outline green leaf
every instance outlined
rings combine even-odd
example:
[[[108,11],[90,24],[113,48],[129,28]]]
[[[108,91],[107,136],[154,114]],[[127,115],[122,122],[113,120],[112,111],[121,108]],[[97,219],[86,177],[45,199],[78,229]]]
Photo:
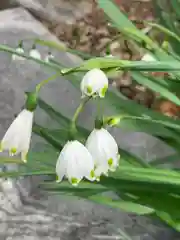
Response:
[[[180,173],[176,171],[172,170],[162,169],[151,168],[147,168],[131,167],[133,166],[128,167],[120,166],[118,170],[114,173],[113,172],[113,176],[119,179],[131,179],[132,181],[134,180],[151,182],[162,183],[166,183],[180,185]]]
[[[65,127],[65,129],[68,125],[69,123],[70,125],[70,120],[58,111],[56,110],[50,105],[40,98],[38,100],[38,104],[40,108],[44,110],[50,117],[58,123],[59,123],[61,127]]]
[[[26,165],[25,163],[25,167],[27,167],[27,170],[30,169],[30,168],[35,170],[43,168],[48,170],[52,170],[52,172],[55,168],[56,163],[59,153],[59,151],[56,151],[52,146],[48,144],[44,144],[42,149],[37,151],[36,152],[33,148],[28,154],[28,159]]]
[[[134,213],[139,215],[143,215],[153,213],[154,211],[154,209],[149,207],[144,206],[139,204],[128,201],[118,200],[112,200],[112,198],[109,198],[101,196],[92,196],[87,198],[89,199],[96,202],[97,203],[110,206],[111,207],[120,209],[124,211]]]
[[[172,6],[174,11],[175,11],[177,17],[179,18],[180,16],[180,4],[179,0],[171,0],[171,6]]]
[[[146,22],[149,26],[153,26],[152,27],[157,29],[162,32],[178,41],[179,43],[180,41],[180,37],[172,31],[171,31],[167,28],[163,26],[153,22]]]
[[[108,91],[106,95],[106,99],[105,99],[104,103],[107,107],[110,103],[111,104],[111,108],[116,112],[118,116],[122,117],[122,126],[121,124],[121,120],[119,123],[119,127],[121,127],[125,129],[128,129],[128,123],[130,123],[129,128],[133,130],[133,123],[136,127],[137,125],[137,130],[140,131],[150,133],[151,129],[153,129],[152,134],[158,127],[157,133],[162,136],[168,136],[174,139],[179,142],[179,133],[174,132],[170,129],[166,128],[167,125],[167,127],[171,127],[177,130],[179,129],[179,120],[174,120],[157,112],[155,112],[149,109],[130,100],[126,100],[121,98],[119,98],[118,93],[112,91]],[[124,115],[125,117],[127,113],[131,115],[127,117],[127,119],[127,125],[125,120],[123,121]],[[132,119],[134,118],[134,122],[132,121],[128,121],[128,119]],[[142,126],[142,130],[141,128],[141,124],[144,120],[144,123]],[[138,121],[138,117],[140,117],[139,120],[141,121]],[[146,123],[148,124],[146,126],[145,123]],[[135,126],[134,129],[135,131]]]
[[[61,138],[57,139],[56,136],[55,138],[51,132],[51,130],[49,130],[46,128],[42,127],[35,123],[34,122],[33,128],[33,132],[39,136],[43,138],[50,144],[55,148],[60,151],[67,140],[67,130],[62,129],[62,130],[60,129],[59,131],[62,131]]]
[[[53,49],[63,52],[68,52],[76,55],[84,59],[88,59],[92,57],[96,57],[95,56],[85,53],[81,51],[79,51],[75,49],[68,48],[68,47],[64,45],[66,44],[61,44],[56,42],[42,39],[37,39],[39,38],[35,39],[34,38],[35,43],[43,46],[46,46]]]
[[[155,81],[153,77],[143,75],[142,73],[137,72],[133,72],[132,75],[133,79],[138,82],[138,83],[143,85],[147,87],[155,92],[159,93],[162,96],[179,106],[180,106],[180,99],[173,93],[169,91],[169,89],[161,84],[160,80],[159,83],[159,84]]]
[[[154,136],[159,137],[163,137],[164,139],[162,140],[165,140],[170,137],[176,139],[178,138],[179,139],[178,135],[174,134],[171,130],[165,127],[166,126],[166,123],[159,121],[161,122],[151,119],[153,120],[142,118],[144,117],[140,118],[134,116],[134,120],[133,117],[133,115],[131,120],[131,117],[127,118],[121,119],[117,126],[118,127],[125,130],[130,131],[135,131],[147,133]],[[165,126],[163,126],[164,124]]]
[[[122,15],[119,9],[112,1],[106,0],[107,1],[102,0],[98,0],[97,2],[99,7],[103,9],[104,11],[109,17],[112,21],[117,27],[122,26],[132,28],[136,30],[136,28],[128,19],[123,13]]]
[[[174,59],[174,61],[158,61],[148,62],[148,63],[144,61],[135,61],[121,60],[114,58],[103,58],[99,57],[97,58],[93,58],[89,60],[85,61],[78,66],[80,67],[70,68],[66,68],[61,71],[64,75],[71,73],[83,71],[82,72],[88,71],[95,68],[99,68],[105,71],[109,70],[113,70],[113,69],[117,71],[123,70],[140,71],[147,71],[162,72],[175,71],[180,70],[179,62],[178,61]]]
[[[174,163],[179,161],[180,157],[180,154],[176,154],[178,153],[165,157],[159,159],[155,159],[151,161],[151,165],[154,166],[162,165],[167,164],[174,164]]]
[[[0,164],[24,164],[24,163],[21,159],[9,157],[0,156]]]

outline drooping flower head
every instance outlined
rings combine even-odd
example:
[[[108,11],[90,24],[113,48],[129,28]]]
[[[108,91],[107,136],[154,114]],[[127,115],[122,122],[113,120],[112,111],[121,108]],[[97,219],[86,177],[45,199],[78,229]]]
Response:
[[[26,102],[26,108],[22,110],[19,114],[14,120],[6,132],[2,140],[0,145],[0,149],[1,151],[8,150],[11,157],[20,153],[21,153],[21,158],[25,163],[27,160],[27,155],[30,145],[31,136],[32,132],[32,128],[34,112],[37,104],[37,103],[31,101],[35,101],[33,94],[30,94]]]
[[[18,53],[23,54],[24,54],[23,43],[22,41],[21,41],[15,51]],[[19,56],[15,54],[12,55],[12,60],[14,61],[18,60],[16,61],[21,60],[19,61],[26,59],[23,57]]]
[[[34,43],[32,47],[32,48],[29,53],[30,56],[37,59],[41,60],[41,56],[40,52],[36,49],[36,45]]]
[[[108,88],[108,79],[104,72],[102,70],[98,69],[95,68],[87,72],[84,76],[81,82],[81,86],[80,87],[82,92],[82,96],[91,96],[95,97],[98,96],[101,98],[103,98],[104,97],[106,92]]]
[[[95,128],[91,133],[88,138],[86,142],[86,146],[89,151],[91,154],[95,162],[95,174],[98,178],[103,174],[107,175],[109,170],[111,171],[115,171],[118,166],[120,156],[118,152],[118,146],[114,138],[107,130],[103,128],[97,129]]]
[[[32,131],[33,116],[33,112],[29,111],[25,109],[20,112],[20,113],[15,119],[10,126],[4,136],[1,142],[1,151],[6,150],[8,150],[11,157],[12,156],[21,153],[21,157],[24,162],[26,162],[26,159],[30,144],[31,135]]]
[[[94,169],[94,163],[93,159],[91,155],[84,145],[79,142],[80,141],[74,140],[72,141],[68,141],[63,148],[58,158],[56,165],[56,173],[58,178],[57,182],[63,181],[61,180],[65,177],[66,177],[72,185],[77,186],[80,181],[84,178],[85,178],[91,181],[95,180]]]
[[[50,62],[51,59],[54,59],[54,57],[51,52],[48,52],[48,54],[45,58],[45,59],[46,62]]]

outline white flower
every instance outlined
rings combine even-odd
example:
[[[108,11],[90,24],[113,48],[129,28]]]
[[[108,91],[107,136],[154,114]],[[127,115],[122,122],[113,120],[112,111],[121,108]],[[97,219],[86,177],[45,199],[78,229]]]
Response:
[[[1,142],[1,151],[5,150],[9,150],[10,155],[12,156],[21,153],[21,157],[24,162],[26,162],[27,154],[29,149],[32,131],[33,115],[33,113],[25,109],[20,112],[20,113],[15,119],[10,126],[4,136]]]
[[[86,96],[99,96],[102,98],[104,97],[108,87],[108,79],[104,72],[99,69],[93,69],[89,71],[88,71],[83,78],[81,82],[81,86],[80,86],[82,93],[83,97]]]
[[[75,139],[74,141],[68,141],[63,148],[58,158],[56,165],[56,173],[58,178],[57,182],[58,182],[62,181],[63,177],[66,177],[72,185],[77,186],[78,184],[84,177],[91,181],[95,180],[94,169],[94,163],[93,159],[91,155],[85,146]]]
[[[23,60],[26,58],[16,55],[17,54],[13,54],[12,57],[13,62],[15,60]],[[20,47],[19,47],[15,50],[17,53],[24,54],[24,49]]]
[[[37,49],[33,48],[32,48],[29,53],[30,56],[37,59],[41,60],[41,55]]]
[[[118,152],[118,146],[115,140],[111,134],[106,130],[106,129],[103,128],[99,129],[94,129],[89,136],[87,140],[86,145],[87,148],[91,154],[95,162],[95,174],[98,179],[102,173],[106,175],[108,174],[108,170],[113,171],[115,171],[118,166],[120,156]]]
[[[144,61],[150,62],[153,61],[158,61],[150,54],[148,53],[144,55],[141,60]]]
[[[54,59],[54,57],[51,53],[47,53],[49,54],[45,57],[45,61],[48,62],[52,59]]]

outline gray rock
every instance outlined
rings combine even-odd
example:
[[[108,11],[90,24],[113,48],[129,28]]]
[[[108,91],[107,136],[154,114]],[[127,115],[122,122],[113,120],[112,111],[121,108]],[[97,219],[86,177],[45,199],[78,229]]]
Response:
[[[91,5],[90,1],[78,0],[27,0],[11,0],[9,5],[14,4],[16,4],[23,7],[29,11],[34,15],[40,19],[43,19],[47,21],[58,22],[63,22],[70,23],[74,22],[77,18],[82,17],[91,10]]]
[[[2,10],[15,7],[17,6],[17,3],[13,0],[1,0],[0,3],[0,10]]]
[[[27,178],[20,181],[5,180],[1,179],[0,206],[1,221],[0,226],[0,239],[31,239],[35,240],[46,239],[78,240],[119,239],[125,239],[142,240],[175,239],[175,234],[173,230],[149,218],[137,216],[105,207],[80,199],[74,198],[73,201],[65,196],[47,195],[48,194],[40,195],[36,192],[33,198],[28,194],[32,189],[34,183],[38,184],[39,178]],[[46,68],[27,60],[20,62],[12,62],[11,55],[0,52],[0,106],[1,110],[0,121],[0,137],[2,137],[5,131],[11,122],[15,113],[19,112],[24,102],[24,90],[32,88],[38,82],[50,76],[53,72]],[[32,47],[32,37],[39,37],[43,39],[49,39],[57,41],[57,39],[53,36],[38,22],[27,12],[21,8],[7,10],[0,13],[0,42],[16,47],[20,39],[26,39],[25,44],[26,51]],[[41,97],[68,116],[72,116],[75,109],[79,103],[80,95],[79,89],[72,86],[70,82],[60,77],[42,89],[41,93]],[[122,146],[142,156],[146,156],[148,161],[154,154],[159,155],[160,142],[156,147],[157,143],[155,139],[144,134],[136,133],[129,133],[119,130],[116,136]],[[81,60],[76,57],[62,52],[54,53],[59,60],[66,65],[71,66],[75,65]],[[87,109],[82,115],[80,121],[82,125],[92,127],[93,122],[91,117],[95,111],[94,105],[89,104]],[[55,126],[45,113],[39,110],[36,113],[36,121],[46,126]],[[38,143],[44,144],[40,138],[33,136],[32,149],[36,149]],[[43,47],[38,47],[44,58],[49,50]],[[123,230],[129,237],[121,237]],[[166,146],[162,148],[166,151]]]

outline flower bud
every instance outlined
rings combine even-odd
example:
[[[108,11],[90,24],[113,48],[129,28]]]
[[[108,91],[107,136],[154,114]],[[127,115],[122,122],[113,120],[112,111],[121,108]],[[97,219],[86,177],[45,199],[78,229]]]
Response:
[[[36,92],[27,92],[26,95],[27,93],[27,97],[25,105],[26,109],[32,112],[36,109],[38,102],[38,97]]]

